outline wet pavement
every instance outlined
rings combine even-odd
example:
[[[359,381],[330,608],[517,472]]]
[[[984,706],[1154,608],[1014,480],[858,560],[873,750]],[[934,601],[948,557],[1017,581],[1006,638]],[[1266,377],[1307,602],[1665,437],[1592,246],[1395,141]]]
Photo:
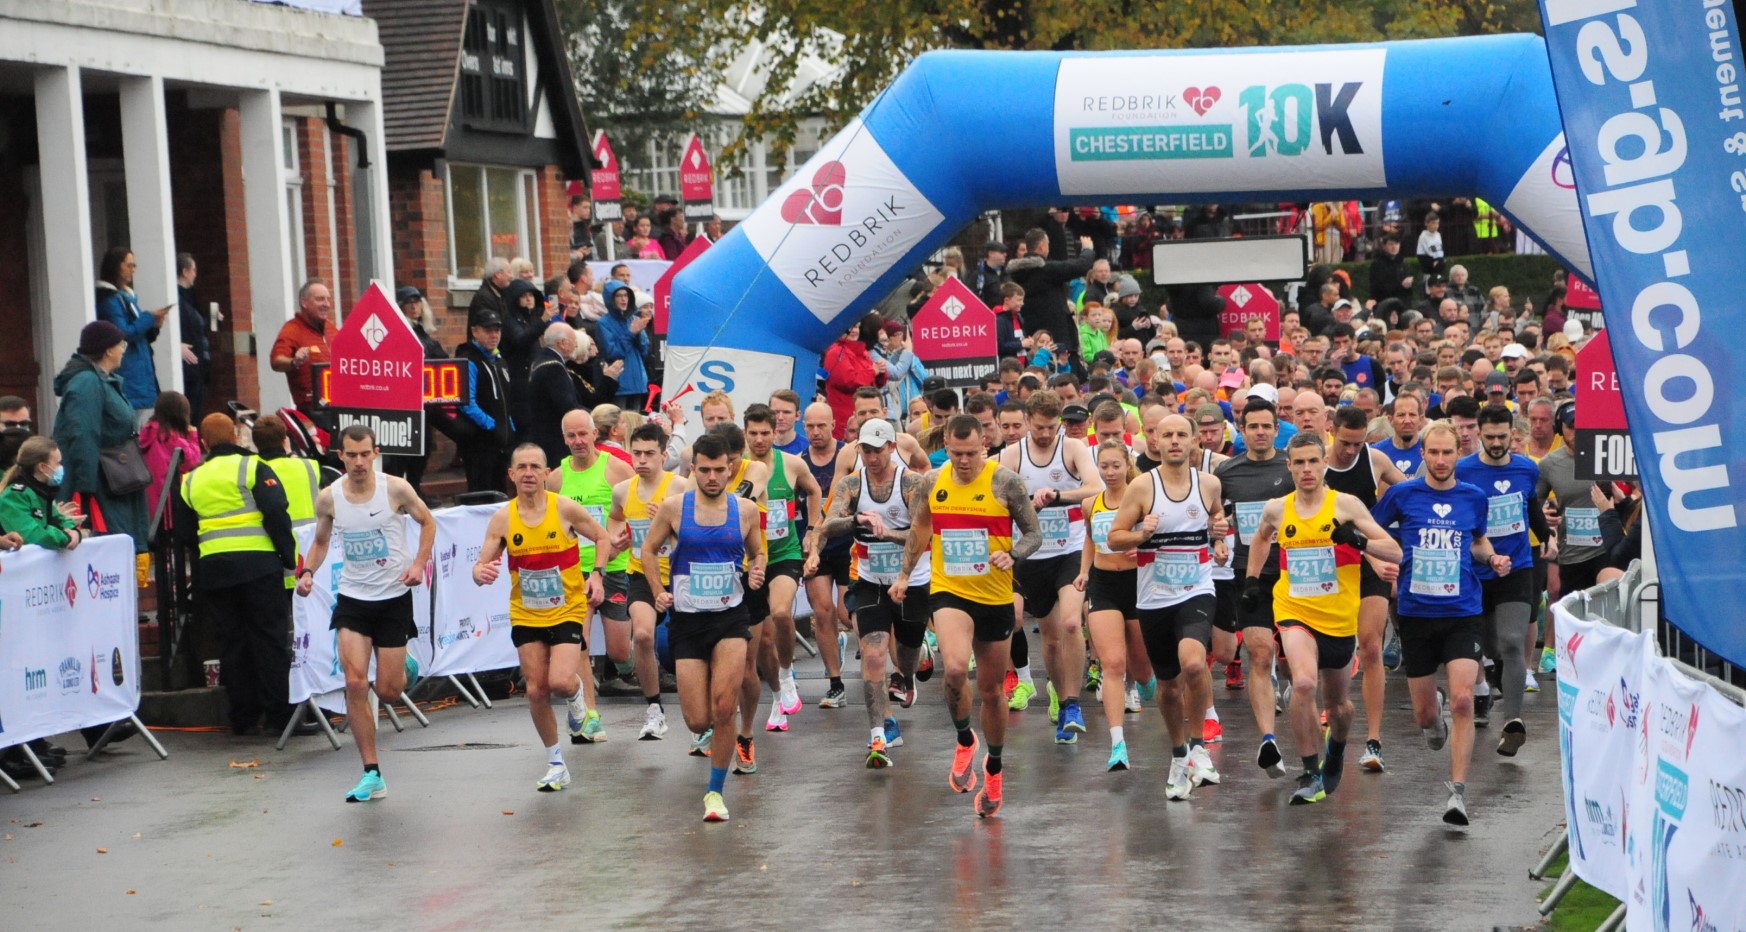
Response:
[[[384,727],[382,765],[391,795],[367,806],[341,803],[359,768],[349,740],[335,753],[321,737],[298,738],[282,753],[264,739],[160,732],[172,758],[159,763],[137,739],[96,764],[75,759],[49,788],[32,781],[21,795],[0,795],[0,886],[11,917],[39,913],[64,928],[460,929],[532,921],[579,927],[995,927],[1058,926],[1476,930],[1533,924],[1537,884],[1526,878],[1561,817],[1553,689],[1526,697],[1530,742],[1513,762],[1494,755],[1497,727],[1481,731],[1468,790],[1472,827],[1454,831],[1440,821],[1448,756],[1426,750],[1409,717],[1404,679],[1390,679],[1384,730],[1386,775],[1356,774],[1357,741],[1340,792],[1318,806],[1287,808],[1292,779],[1269,780],[1252,762],[1257,737],[1244,695],[1215,686],[1227,740],[1211,750],[1225,780],[1178,803],[1163,799],[1169,751],[1156,710],[1126,718],[1133,771],[1105,773],[1108,742],[1099,707],[1088,708],[1092,729],[1077,746],[1056,746],[1041,698],[1008,730],[1005,809],[986,822],[945,785],[953,743],[937,677],[902,717],[906,741],[890,771],[865,770],[866,718],[861,708],[816,709],[824,684],[816,660],[802,666],[801,690],[811,701],[786,734],[757,736],[758,775],[728,777],[729,824],[705,825],[700,818],[707,763],[688,756],[675,700],[667,703],[673,728],[664,742],[636,742],[641,700],[605,700],[608,744],[564,748],[577,782],[560,794],[534,792],[545,760],[520,697],[486,710],[451,707],[398,735]]]

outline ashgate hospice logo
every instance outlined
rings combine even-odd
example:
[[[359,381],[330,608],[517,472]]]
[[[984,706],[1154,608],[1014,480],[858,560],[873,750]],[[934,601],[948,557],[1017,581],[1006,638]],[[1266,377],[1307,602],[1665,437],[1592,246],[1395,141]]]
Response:
[[[107,601],[119,598],[121,576],[117,573],[106,574],[101,572],[92,564],[88,564],[86,572],[86,592],[91,597]]]

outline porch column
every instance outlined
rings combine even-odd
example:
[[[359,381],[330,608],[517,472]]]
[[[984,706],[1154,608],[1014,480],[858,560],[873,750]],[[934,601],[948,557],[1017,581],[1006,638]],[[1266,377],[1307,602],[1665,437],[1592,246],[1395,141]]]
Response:
[[[239,91],[240,142],[244,182],[252,320],[260,385],[260,412],[273,412],[292,403],[285,375],[270,370],[271,347],[284,323],[295,313],[297,283],[293,283],[282,155],[282,115],[280,94],[277,89]]]
[[[130,237],[136,263],[134,287],[142,308],[148,311],[178,302],[166,111],[162,77],[123,77],[120,82],[120,103]],[[173,309],[166,317],[152,349],[159,389],[182,391],[184,386],[179,313]]]
[[[53,378],[77,347],[81,329],[95,318],[94,287],[96,272],[92,243],[81,72],[77,65],[39,70],[33,78],[40,172],[47,319],[38,318],[32,323],[42,372],[40,421],[46,433],[58,404],[52,389]]]

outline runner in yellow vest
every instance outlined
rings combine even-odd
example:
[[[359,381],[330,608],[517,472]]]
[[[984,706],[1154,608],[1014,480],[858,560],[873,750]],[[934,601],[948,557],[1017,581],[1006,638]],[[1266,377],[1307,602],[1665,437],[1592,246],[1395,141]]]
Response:
[[[668,728],[661,699],[660,668],[656,648],[656,630],[659,617],[652,592],[645,578],[641,550],[656,510],[667,497],[691,489],[691,481],[663,470],[668,437],[659,426],[647,422],[632,432],[628,443],[635,475],[613,487],[609,529],[617,546],[629,546],[627,602],[632,626],[632,658],[647,707],[639,740],[661,740]],[[664,584],[670,579],[669,559],[665,551],[660,555],[658,572]]]
[[[631,477],[633,469],[615,457],[601,454],[597,447],[598,431],[590,412],[577,409],[564,414],[561,424],[564,441],[571,454],[547,474],[544,487],[582,505],[599,525],[606,525],[614,485]],[[604,598],[593,605],[599,613],[606,636],[606,654],[621,673],[629,670],[631,638],[626,591],[629,553],[620,549],[606,565]],[[571,729],[572,744],[603,742],[608,739],[597,710],[593,675],[583,677],[583,697],[587,710],[579,729]],[[579,541],[579,558],[583,566],[593,565],[595,547],[590,541]]]
[[[585,710],[580,704],[582,658],[586,649],[585,628],[591,606],[603,597],[603,576],[609,550],[606,531],[583,506],[544,488],[548,471],[543,450],[535,444],[522,444],[511,453],[509,477],[517,496],[491,516],[472,576],[477,585],[491,586],[500,576],[499,557],[509,550],[511,640],[517,648],[533,721],[549,760],[547,772],[535,785],[540,792],[560,791],[571,782],[558,739],[556,720],[549,699],[553,693],[567,700],[570,732],[579,734]],[[583,568],[576,543],[584,538],[597,548],[591,569]]]
[[[1313,433],[1298,433],[1288,444],[1286,453],[1295,491],[1266,503],[1253,539],[1266,540],[1276,533],[1280,552],[1280,575],[1272,593],[1273,613],[1293,682],[1289,713],[1303,767],[1291,805],[1315,804],[1339,786],[1346,737],[1355,711],[1350,698],[1350,670],[1356,647],[1360,598],[1360,564],[1365,553],[1385,562],[1399,563],[1401,548],[1373,519],[1359,499],[1325,486],[1326,456],[1323,440]],[[1259,546],[1250,551],[1241,607],[1252,616],[1265,596],[1259,582],[1268,552]],[[1317,697],[1318,675],[1329,728],[1326,758],[1320,754]]]

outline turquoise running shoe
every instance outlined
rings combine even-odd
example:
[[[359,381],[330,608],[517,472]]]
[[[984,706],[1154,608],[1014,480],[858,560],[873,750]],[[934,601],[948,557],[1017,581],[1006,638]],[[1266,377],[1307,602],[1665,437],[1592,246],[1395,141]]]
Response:
[[[1129,769],[1129,760],[1125,740],[1113,745],[1108,763],[1108,772],[1125,771]]]
[[[387,794],[385,782],[378,771],[366,771],[356,786],[345,795],[345,802],[350,803],[366,802],[384,798]]]

